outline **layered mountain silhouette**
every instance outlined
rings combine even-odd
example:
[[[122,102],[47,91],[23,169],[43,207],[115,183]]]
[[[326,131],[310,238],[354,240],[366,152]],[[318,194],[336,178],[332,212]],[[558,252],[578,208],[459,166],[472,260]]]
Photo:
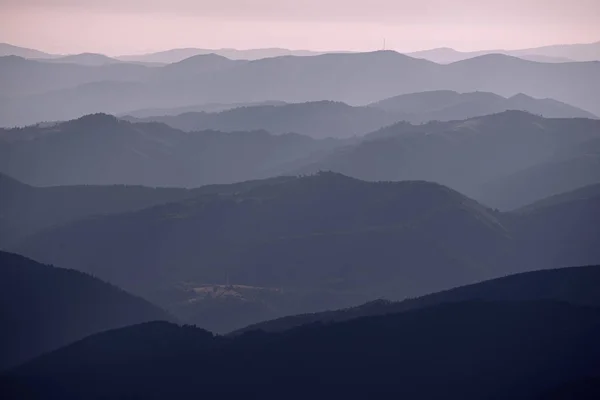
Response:
[[[274,332],[281,332],[303,325],[319,323],[325,324],[350,320],[358,318],[391,314],[440,305],[444,303],[455,303],[469,301],[506,301],[510,302],[521,301],[558,301],[576,305],[596,307],[600,307],[600,296],[596,289],[600,281],[600,266],[587,266],[585,267],[572,267],[549,270],[544,270],[521,273],[452,289],[402,301],[376,300],[360,306],[339,310],[308,314],[289,316],[252,325],[231,334],[236,335],[253,331]]]
[[[451,91],[434,91],[399,96],[361,107],[353,107],[344,103],[327,101],[290,104],[273,104],[242,107],[216,112],[191,112],[173,116],[152,116],[140,119],[128,117],[123,118],[133,122],[161,122],[180,130],[189,131],[212,129],[226,132],[253,129],[261,129],[278,134],[293,132],[303,134],[317,138],[360,136],[400,121],[420,123],[436,120],[444,121],[459,120],[511,110],[521,110],[547,117],[580,118],[597,118],[592,114],[550,99],[539,100],[520,94],[509,99],[490,93],[469,93],[461,94]]]
[[[448,64],[488,54],[499,54],[513,56],[529,61],[549,63],[555,63],[574,62],[575,60],[562,56],[553,56],[542,54],[535,54],[535,50],[532,48],[532,55],[525,51],[515,51],[515,52],[503,50],[488,50],[465,52],[455,50],[455,49],[444,47],[408,53],[406,54],[412,57],[424,59],[441,64]],[[595,58],[583,60],[586,61],[595,61]]]
[[[75,186],[35,187],[24,184],[5,175],[0,174],[0,191],[3,195],[0,199],[0,247],[4,247],[29,235],[47,228],[94,216],[127,212],[207,194],[230,194],[248,190],[259,185],[286,181],[292,177],[269,178],[262,181],[246,181],[238,184],[222,185],[208,185],[193,189],[173,188],[155,188],[139,186],[114,185],[104,186],[81,185]]]
[[[206,195],[129,213],[104,216],[63,225],[29,236],[10,249],[34,258],[91,273],[156,302],[182,318],[219,332],[229,331],[259,321],[285,315],[351,306],[382,296],[399,299],[521,271],[600,262],[597,243],[600,232],[591,217],[600,211],[600,197],[564,201],[557,205],[520,213],[498,213],[442,185],[424,182],[370,183],[331,173],[320,174],[264,184],[230,195]]]
[[[503,112],[510,110],[518,110],[545,117],[552,118],[598,118],[594,115],[561,102],[550,99],[535,99],[522,93],[508,98],[487,92],[458,93],[453,91],[431,91],[397,96],[374,103],[369,106],[383,109],[390,112],[402,113],[407,121],[415,123],[429,122],[435,120],[442,121],[459,120]]]
[[[61,63],[68,63],[81,65],[88,66],[100,66],[121,63],[119,60],[106,56],[102,54],[94,53],[83,53],[79,54],[75,54],[66,56],[55,57],[45,60],[46,62]]]
[[[96,335],[37,359],[5,376],[4,386],[24,390],[30,397],[94,398],[140,397],[145,398],[173,398],[200,392],[230,396],[241,393],[265,396],[280,395],[282,389],[301,384],[304,389],[315,390],[325,383],[336,384],[336,394],[343,396],[357,395],[357,388],[352,383],[376,385],[386,392],[406,398],[431,399],[445,397],[466,399],[497,398],[529,399],[537,397],[557,387],[584,377],[599,368],[600,348],[597,338],[600,333],[600,310],[554,302],[518,302],[510,303],[464,302],[437,306],[415,311],[363,318],[326,325],[316,324],[298,328],[279,334],[249,334],[234,338],[215,337],[200,329],[163,323],[148,323]]]
[[[446,64],[455,62],[488,54],[500,54],[518,57],[525,60],[539,62],[554,63],[580,61],[600,61],[600,42],[585,44],[577,44],[555,45],[534,48],[514,50],[503,50],[499,49],[463,52],[450,48],[438,48],[407,53],[407,55],[417,58],[423,58],[437,63]]]
[[[482,185],[476,198],[491,206],[508,209],[518,208],[540,199],[576,189],[588,185],[600,182],[600,141],[597,137],[574,146],[568,146],[559,150],[551,157],[541,163],[490,181]]]
[[[117,58],[124,61],[150,62],[172,64],[197,55],[214,54],[234,60],[254,60],[266,58],[285,56],[309,56],[318,55],[323,53],[305,50],[292,50],[280,48],[248,49],[249,50],[227,49],[211,49],[189,48],[184,48],[180,49],[173,49],[160,52],[138,55],[124,55]]]
[[[96,67],[38,62],[15,57],[1,57],[0,62],[3,72],[0,86],[4,94],[0,124],[6,126],[29,124],[41,121],[63,120],[94,112],[106,112],[118,114],[141,108],[169,108],[208,103],[232,103],[277,100],[289,102],[303,102],[327,99],[355,105],[366,104],[401,94],[435,90],[453,90],[461,92],[486,91],[509,97],[521,93],[538,98],[551,98],[574,106],[595,114],[599,114],[597,94],[600,90],[595,84],[600,81],[600,64],[596,62],[562,63],[556,64],[532,62],[509,56],[494,54],[481,56],[447,65],[442,65],[389,51],[368,53],[340,54],[327,54],[308,57],[288,56],[268,58],[252,61],[237,61],[223,62],[223,68],[206,69],[202,63],[194,63],[193,73],[183,75],[171,65],[156,68],[126,63]],[[206,55],[205,63],[214,67],[214,56]]]
[[[288,104],[281,101],[267,101],[265,102],[235,103],[229,103],[225,104],[221,103],[211,103],[171,108],[154,108],[134,110],[134,111],[123,113],[122,118],[126,119],[131,118],[141,119],[151,117],[175,116],[186,113],[210,113],[226,111],[241,107],[264,106],[276,106]]]
[[[211,131],[185,133],[162,124],[150,123],[133,124],[105,114],[96,114],[60,124],[46,124],[20,129],[0,130],[0,171],[26,183],[40,186],[86,184],[129,184],[155,186],[195,187],[208,184],[237,182],[282,174],[287,171],[289,162],[306,158],[321,151],[325,151],[337,145],[337,141],[327,140],[316,140],[306,136],[291,134],[275,136],[264,131],[251,131],[226,133]]]
[[[590,144],[598,140],[600,133],[600,121],[587,119],[546,119],[518,111],[509,111],[502,113],[459,121],[435,122],[419,125],[398,123],[367,135],[361,142],[336,149],[298,168],[298,172],[309,172],[321,170],[331,170],[362,179],[395,181],[411,179],[432,181],[447,185],[494,207],[505,209],[515,208],[539,199],[582,186],[599,182],[595,176],[596,168],[591,168],[583,174],[579,174],[584,167],[577,168],[578,164],[593,165],[597,156],[590,154],[592,148]],[[546,173],[546,179],[537,181],[533,178],[553,168],[560,174]],[[560,164],[556,165],[557,160],[572,161],[562,168]],[[538,175],[531,173],[538,170],[542,170]]]
[[[88,116],[64,123],[42,124],[21,129],[0,129],[0,171],[29,184],[38,185],[109,184],[192,187],[216,183],[229,183],[275,176],[330,170],[366,180],[428,180],[450,186],[490,206],[501,209],[513,209],[552,195],[600,182],[600,177],[596,176],[600,138],[600,121],[590,119],[548,119],[518,111],[507,112],[468,119],[415,125],[405,122],[396,123],[359,138],[317,140],[301,134],[272,134],[264,131],[224,132],[210,131],[184,132],[160,123],[131,123],[103,114]],[[194,113],[173,117],[155,118],[190,130],[199,122],[225,130],[245,126],[265,126],[275,131],[299,130],[312,135],[347,135],[394,119],[389,112],[370,107],[351,107],[341,103],[319,102],[303,104],[247,107],[219,113]]]
[[[77,271],[64,269],[42,264],[15,254],[0,252],[0,300],[2,329],[0,333],[0,370],[15,366],[37,356],[83,338],[94,333],[148,321],[161,320],[168,321],[174,319],[164,311],[142,299],[131,295],[94,277]]]
[[[327,101],[277,105],[267,105],[242,107],[215,113],[187,113],[175,116],[151,117],[142,119],[143,122],[160,122],[185,131],[194,131],[211,129],[225,132],[238,131],[242,129],[251,130],[264,130],[277,134],[281,134],[293,132],[317,138],[325,138],[330,137],[345,138],[362,135],[374,131],[403,119],[403,113],[393,113],[371,107],[353,107],[344,103]],[[135,122],[141,121],[133,118],[126,118]]]
[[[55,55],[49,54],[38,50],[16,46],[10,44],[4,43],[0,43],[0,57],[7,56],[16,56],[31,59],[49,59],[55,57]]]

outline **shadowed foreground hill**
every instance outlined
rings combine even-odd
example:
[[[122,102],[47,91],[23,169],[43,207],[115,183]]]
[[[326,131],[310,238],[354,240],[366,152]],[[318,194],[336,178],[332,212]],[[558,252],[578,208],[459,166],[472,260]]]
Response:
[[[556,386],[583,377],[600,366],[600,310],[552,302],[507,303],[466,302],[438,306],[410,312],[365,318],[327,325],[314,324],[277,334],[249,334],[234,338],[213,337],[203,330],[160,323],[145,324],[96,335],[37,359],[5,376],[5,381],[40,398],[60,397],[65,398],[175,398],[202,392],[261,394],[281,394],[280,389],[295,386],[314,388],[325,383],[338,384],[336,394],[342,396],[356,394],[353,383],[385,385],[385,391],[410,399],[460,398],[465,399],[497,398],[530,399]],[[272,386],[237,386],[243,384],[268,384]]]
[[[98,332],[152,320],[172,320],[171,316],[157,307],[142,299],[131,295],[114,286],[110,285],[84,273],[40,264],[34,261],[15,254],[0,252],[0,344],[0,369],[14,366],[46,352],[57,348]]]
[[[338,322],[362,317],[391,314],[438,305],[444,303],[480,300],[491,301],[529,301],[546,300],[561,301],[576,305],[600,307],[600,293],[597,289],[600,285],[600,266],[585,266],[527,272],[456,288],[413,299],[395,302],[380,300],[375,301],[356,307],[340,310],[309,314],[290,316],[249,326],[233,333],[235,335],[251,331],[279,332],[303,325],[314,323],[325,323]]]

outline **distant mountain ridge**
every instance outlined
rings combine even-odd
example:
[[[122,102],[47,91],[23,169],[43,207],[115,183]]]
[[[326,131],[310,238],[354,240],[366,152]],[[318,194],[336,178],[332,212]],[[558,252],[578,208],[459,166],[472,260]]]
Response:
[[[513,110],[520,110],[545,117],[560,118],[598,118],[592,114],[560,102],[549,99],[536,99],[520,94],[507,99],[492,93],[478,92],[461,94],[453,91],[432,91],[398,96],[360,107],[350,106],[342,102],[322,101],[288,104],[243,105],[235,108],[215,111],[188,112],[177,115],[151,116],[140,118],[125,116],[120,118],[133,122],[159,122],[184,131],[215,130],[227,132],[243,130],[265,130],[275,134],[295,132],[317,138],[345,138],[364,135],[400,121],[406,121],[415,124],[433,121],[445,121],[460,120]]]
[[[211,49],[189,48],[184,48],[180,49],[174,49],[153,53],[137,55],[126,55],[118,57],[120,60],[127,61],[155,62],[164,63],[173,63],[178,62],[190,57],[207,54],[215,54],[226,57],[233,60],[255,60],[264,58],[284,56],[309,56],[323,54],[323,52],[317,52],[306,50],[291,50],[280,48],[250,49],[248,50],[226,49]]]
[[[498,49],[464,52],[459,51],[446,47],[438,48],[413,52],[407,54],[413,57],[427,59],[434,62],[444,64],[451,63],[487,54],[501,54],[514,56],[531,61],[556,63],[582,61],[600,61],[600,42],[585,44],[575,44],[553,45],[534,48],[514,50],[504,50]]]
[[[208,103],[243,103],[276,100],[293,103],[324,100],[340,101],[353,105],[363,105],[401,94],[438,90],[452,90],[460,92],[486,91],[509,97],[521,93],[538,98],[551,98],[596,114],[600,113],[598,98],[600,77],[600,62],[584,62],[552,64],[531,62],[505,55],[485,55],[447,65],[442,65],[389,51],[380,51],[371,53],[327,54],[308,57],[286,56],[249,61],[226,61],[216,66],[209,56],[205,63],[195,64],[189,68],[169,72],[170,65],[162,67],[147,67],[125,63],[92,67],[69,64],[39,62],[8,57],[0,57],[0,65],[3,69],[0,89],[6,94],[0,102],[0,124],[10,126],[69,119],[95,112],[120,114],[134,109],[155,108],[169,108]]]
[[[482,92],[461,93],[447,90],[417,93],[402,95],[383,100],[370,104],[371,107],[379,108],[392,112],[400,112],[406,115],[406,120],[415,123],[427,122],[437,120],[441,121],[460,120],[512,110],[526,111],[533,114],[551,118],[598,118],[596,115],[552,99],[536,99],[521,93],[507,98],[492,93]]]

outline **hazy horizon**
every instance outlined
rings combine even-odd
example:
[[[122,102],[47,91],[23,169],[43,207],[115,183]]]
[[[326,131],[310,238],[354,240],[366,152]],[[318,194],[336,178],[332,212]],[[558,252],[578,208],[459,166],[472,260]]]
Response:
[[[593,0],[576,0],[568,2],[560,0],[511,0],[492,4],[471,0],[448,2],[439,0],[411,1],[373,0],[367,8],[363,2],[334,0],[326,1],[307,0],[300,4],[288,1],[260,0],[250,3],[240,0],[202,1],[180,0],[110,0],[101,2],[89,0],[0,0],[0,42],[37,49],[51,53],[72,54],[87,52],[96,52],[114,56],[145,53],[176,48],[281,48],[323,51],[369,51],[382,49],[385,38],[387,49],[408,52],[448,46],[461,51],[500,49],[511,50],[557,44],[590,43],[600,41],[600,2]]]

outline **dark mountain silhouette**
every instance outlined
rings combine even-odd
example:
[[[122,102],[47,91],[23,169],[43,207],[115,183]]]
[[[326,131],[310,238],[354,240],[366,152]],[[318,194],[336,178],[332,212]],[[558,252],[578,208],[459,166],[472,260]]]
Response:
[[[462,93],[451,91],[433,91],[397,96],[371,104],[371,107],[381,108],[387,111],[403,113],[408,121],[415,123],[427,122],[435,120],[442,121],[458,120],[465,119],[512,110],[519,110],[550,118],[598,118],[592,114],[567,104],[550,99],[535,99],[524,94],[520,94],[507,98],[491,93],[484,92]]]
[[[317,323],[328,323],[344,321],[364,317],[390,314],[439,305],[445,303],[483,300],[484,301],[507,301],[511,302],[551,300],[565,302],[576,305],[600,307],[600,294],[597,290],[600,280],[600,266],[587,266],[585,267],[572,267],[549,270],[544,270],[521,273],[448,290],[402,301],[377,300],[355,307],[344,309],[317,313],[288,316],[279,319],[258,323],[232,333],[234,335],[260,330],[266,332],[281,332],[298,326]]]
[[[2,89],[5,97],[1,105],[0,124],[7,126],[29,124],[45,120],[63,120],[98,111],[120,113],[142,108],[168,108],[207,103],[230,103],[266,101],[275,99],[288,102],[302,102],[326,99],[356,105],[369,103],[401,94],[435,90],[453,90],[461,92],[486,91],[509,97],[521,93],[538,98],[551,98],[599,115],[600,62],[560,63],[556,64],[532,62],[504,55],[485,55],[447,65],[442,65],[389,51],[379,51],[370,53],[328,54],[309,57],[283,56],[244,62],[234,68],[213,69],[177,79],[177,71],[168,72],[169,66],[154,68],[125,64],[119,64],[100,67],[87,67],[64,64],[43,63],[21,59],[19,63],[12,63],[2,58],[0,64],[3,69]],[[134,68],[146,68],[130,76],[128,71]]]
[[[126,293],[120,289],[81,272],[44,265],[15,254],[0,252],[0,316],[2,327],[0,334],[0,370],[17,365],[41,354],[55,349],[95,333],[147,321],[174,319],[165,312],[144,300]]]
[[[426,182],[370,183],[331,173],[321,173],[267,185],[232,195],[204,196],[129,213],[102,217],[71,223],[30,236],[10,249],[37,259],[83,270],[141,295],[168,309],[181,318],[218,332],[230,331],[252,323],[287,315],[353,306],[375,298],[402,299],[526,270],[600,263],[597,239],[600,235],[592,217],[599,212],[600,198],[591,198],[584,202],[568,202],[533,213],[498,213],[446,187]]]
[[[64,123],[34,126],[21,129],[0,130],[0,171],[29,184],[44,186],[52,185],[105,184],[129,184],[153,186],[195,187],[208,184],[236,182],[279,175],[287,169],[288,163],[308,157],[314,153],[327,150],[342,143],[332,140],[315,140],[305,136],[293,134],[275,136],[263,131],[225,133],[210,131],[186,133],[158,123],[129,123],[108,115],[97,114]]]
[[[327,101],[279,105],[270,105],[243,107],[216,113],[187,113],[175,116],[153,117],[142,119],[143,122],[161,122],[180,130],[189,131],[205,130],[209,129],[227,132],[243,130],[266,130],[272,133],[279,134],[294,132],[317,138],[335,137],[344,138],[365,134],[389,125],[402,119],[402,114],[389,112],[369,107],[352,107],[344,103]],[[135,119],[128,119],[132,121],[139,121]]]
[[[522,205],[556,193],[539,190],[537,198],[534,193],[536,183],[531,180],[531,190],[522,189],[530,182],[525,178],[522,186],[493,185],[494,180],[551,162],[568,149],[575,149],[572,154],[576,157],[586,153],[590,141],[600,140],[600,121],[588,119],[546,119],[519,111],[509,111],[503,113],[469,119],[462,121],[436,122],[419,125],[399,123],[367,135],[363,141],[330,152],[304,166],[298,167],[296,172],[305,173],[321,170],[331,170],[366,180],[427,180],[447,185],[492,206],[504,208],[510,202]],[[576,178],[573,182],[593,183],[594,169],[586,173],[587,178]],[[507,189],[496,200],[496,187]],[[565,182],[575,175],[565,169]],[[548,177],[557,181],[562,178],[558,175]],[[574,189],[567,186],[566,190]]]
[[[374,385],[387,393],[410,399],[459,398],[464,399],[499,398],[526,399],[535,398],[556,386],[584,377],[598,368],[600,357],[600,310],[554,302],[508,303],[466,302],[438,306],[410,312],[365,318],[327,325],[316,324],[291,330],[281,334],[250,334],[231,339],[215,337],[200,329],[161,323],[149,323],[95,335],[35,360],[4,377],[8,382],[29,392],[33,397],[88,398],[176,398],[199,392],[224,395],[280,396],[283,389],[298,385],[307,390],[322,388],[324,383],[336,384],[336,396],[356,396],[358,388],[351,383]]]

